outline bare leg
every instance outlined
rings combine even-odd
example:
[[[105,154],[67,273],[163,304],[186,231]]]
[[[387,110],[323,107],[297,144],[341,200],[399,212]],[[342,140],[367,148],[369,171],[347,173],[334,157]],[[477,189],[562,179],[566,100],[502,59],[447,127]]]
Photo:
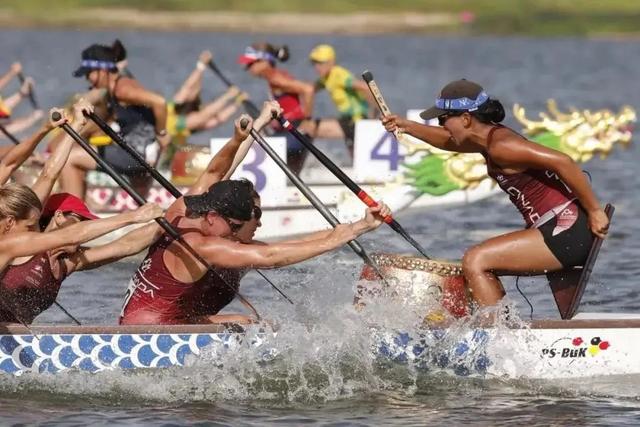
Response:
[[[301,124],[300,128],[314,138],[327,139],[344,139],[345,137],[344,133],[339,123],[336,119],[323,119],[316,125],[316,121],[307,120]]]
[[[558,270],[562,268],[561,264],[545,244],[542,234],[535,228],[510,233],[490,239],[469,249],[464,255],[462,263],[463,271],[473,298],[479,306],[488,306],[497,304],[502,298],[505,293],[501,283],[494,272],[499,271],[507,271],[513,273],[541,273]]]
[[[227,104],[240,94],[238,88],[234,86],[228,89],[225,93],[203,107],[198,111],[190,112],[186,117],[186,125],[189,130],[194,131],[209,129],[213,128],[227,120],[230,116],[234,114],[237,109],[237,105],[230,105],[225,108]]]
[[[35,110],[30,114],[26,116],[13,119],[12,121],[8,123],[5,127],[7,131],[13,134],[19,133],[31,127],[43,117],[43,114],[41,110]]]
[[[60,176],[61,190],[72,194],[82,199],[85,197],[86,186],[85,179],[87,171],[96,169],[98,164],[80,147],[74,146],[70,154],[67,162]]]

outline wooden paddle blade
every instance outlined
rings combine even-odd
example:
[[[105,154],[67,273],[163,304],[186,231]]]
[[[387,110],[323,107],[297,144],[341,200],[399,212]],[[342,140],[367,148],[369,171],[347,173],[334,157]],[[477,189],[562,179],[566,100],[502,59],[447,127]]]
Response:
[[[599,238],[595,238],[590,249],[587,259],[584,266],[572,268],[546,274],[562,320],[570,319],[574,317],[580,304],[582,296],[587,285],[596,260],[600,250],[603,240]],[[610,221],[616,207],[610,204],[607,204],[605,211]]]

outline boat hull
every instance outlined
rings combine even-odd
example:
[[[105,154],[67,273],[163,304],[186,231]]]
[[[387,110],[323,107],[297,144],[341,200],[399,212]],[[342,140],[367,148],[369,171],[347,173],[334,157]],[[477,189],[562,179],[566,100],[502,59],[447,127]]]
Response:
[[[640,374],[640,319],[613,319],[537,321],[520,328],[471,328],[458,333],[451,329],[428,329],[412,333],[371,330],[371,357],[394,364],[406,364],[425,371],[444,371],[461,376],[551,379]],[[249,346],[257,350],[265,361],[277,355],[277,336],[271,333],[246,333],[225,330],[214,325],[180,326],[99,326],[38,327],[35,335],[22,326],[0,326],[0,370],[6,374],[21,375],[26,373],[55,374],[71,370],[91,372],[120,369],[154,369],[185,366],[207,353],[206,360],[214,364],[219,363],[220,355]]]

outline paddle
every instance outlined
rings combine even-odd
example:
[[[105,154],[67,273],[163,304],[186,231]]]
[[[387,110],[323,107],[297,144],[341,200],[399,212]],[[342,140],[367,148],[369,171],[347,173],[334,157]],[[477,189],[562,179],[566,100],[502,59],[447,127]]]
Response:
[[[325,219],[334,227],[341,223],[338,220],[307,185],[295,174],[291,170],[287,165],[285,161],[281,159],[273,149],[255,129],[251,129],[250,134],[254,139],[274,161],[297,188],[311,203]],[[364,262],[372,267],[382,280],[385,285],[389,285],[376,264],[369,256],[358,242],[355,239],[347,243],[351,248]]]
[[[241,102],[246,112],[254,119],[258,117],[260,113],[260,111],[255,104],[254,104],[248,99],[243,99]],[[209,69],[213,71],[223,82],[227,87],[234,86],[222,73],[215,64],[212,59],[208,64]]]
[[[347,175],[321,151],[314,146],[292,123],[280,116],[279,121],[283,128],[287,129],[300,142],[331,172],[368,207],[373,207],[377,206],[377,202]],[[391,216],[391,215],[387,215],[384,220],[391,228],[399,234],[426,258],[430,259],[426,252],[418,242],[410,236],[398,222]]]
[[[10,141],[16,145],[20,144],[20,141],[13,135],[1,124],[0,125],[0,132],[2,132]]]
[[[34,94],[32,86],[31,87],[30,85],[28,94],[29,100],[33,108],[37,110],[39,109],[39,107]],[[26,79],[22,72],[21,72],[19,73],[18,74],[18,78],[22,84],[24,83]]]
[[[93,150],[89,142],[81,136],[66,122],[59,126],[80,145],[112,179],[118,183],[140,206],[147,202],[127,181]],[[217,277],[221,282],[235,293],[242,301],[246,305],[251,308],[256,316],[257,320],[262,320],[255,308],[232,286],[201,256],[188,244],[174,227],[163,217],[154,219],[171,237],[177,241],[199,262]],[[60,113],[56,111],[52,115],[52,121],[59,121],[62,117]]]
[[[362,201],[369,207],[378,206],[374,199],[352,180],[336,165],[318,149],[303,135],[291,124],[282,117],[277,118],[282,126],[291,133],[326,167],[344,184]],[[412,238],[396,220],[390,215],[385,218],[385,222],[395,231],[399,234],[421,253],[425,258],[430,259],[426,252],[417,241]],[[209,66],[227,86],[232,86],[232,84],[211,61]],[[253,109],[257,111],[257,107],[249,100],[245,100],[247,104]]]
[[[150,173],[153,178],[157,180],[160,184],[176,198],[182,197],[182,193],[169,181],[153,167],[146,162],[145,160],[137,151],[127,144],[125,140],[116,132],[99,116],[92,112],[84,114],[89,118],[96,123],[101,130],[106,134],[117,144],[129,154],[142,166]],[[274,284],[259,270],[255,269],[256,272],[290,303],[294,304],[290,298]]]

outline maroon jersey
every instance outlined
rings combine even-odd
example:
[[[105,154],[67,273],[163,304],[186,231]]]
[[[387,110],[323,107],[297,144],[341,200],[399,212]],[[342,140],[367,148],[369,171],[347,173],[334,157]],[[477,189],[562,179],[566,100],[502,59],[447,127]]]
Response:
[[[151,246],[146,257],[131,279],[125,298],[119,324],[178,324],[193,323],[193,318],[205,315],[214,315],[233,300],[239,287],[240,280],[244,274],[245,270],[216,268],[216,273],[208,270],[201,278],[194,282],[188,283],[176,279],[166,267],[163,258],[165,252],[173,240],[166,232],[158,241]],[[174,227],[180,218],[176,218],[173,222]],[[219,277],[224,277],[225,284]]]
[[[522,172],[511,174],[506,174],[493,162],[488,154],[489,148],[496,130],[503,128],[501,125],[490,129],[487,142],[487,151],[482,153],[486,160],[488,175],[497,181],[499,186],[508,194],[511,201],[518,209],[525,220],[527,228],[539,226],[553,217],[554,208],[559,208],[567,205],[576,198],[572,191],[566,185],[554,172],[548,170],[528,169]]]
[[[24,263],[7,267],[4,274],[0,280],[0,297],[4,301],[0,306],[0,322],[12,322],[16,323],[21,321],[28,324],[33,322],[36,317],[52,305],[56,299],[62,282],[67,276],[66,266],[62,260],[58,260],[62,277],[56,279],[51,268],[48,254],[44,253],[36,256]]]

